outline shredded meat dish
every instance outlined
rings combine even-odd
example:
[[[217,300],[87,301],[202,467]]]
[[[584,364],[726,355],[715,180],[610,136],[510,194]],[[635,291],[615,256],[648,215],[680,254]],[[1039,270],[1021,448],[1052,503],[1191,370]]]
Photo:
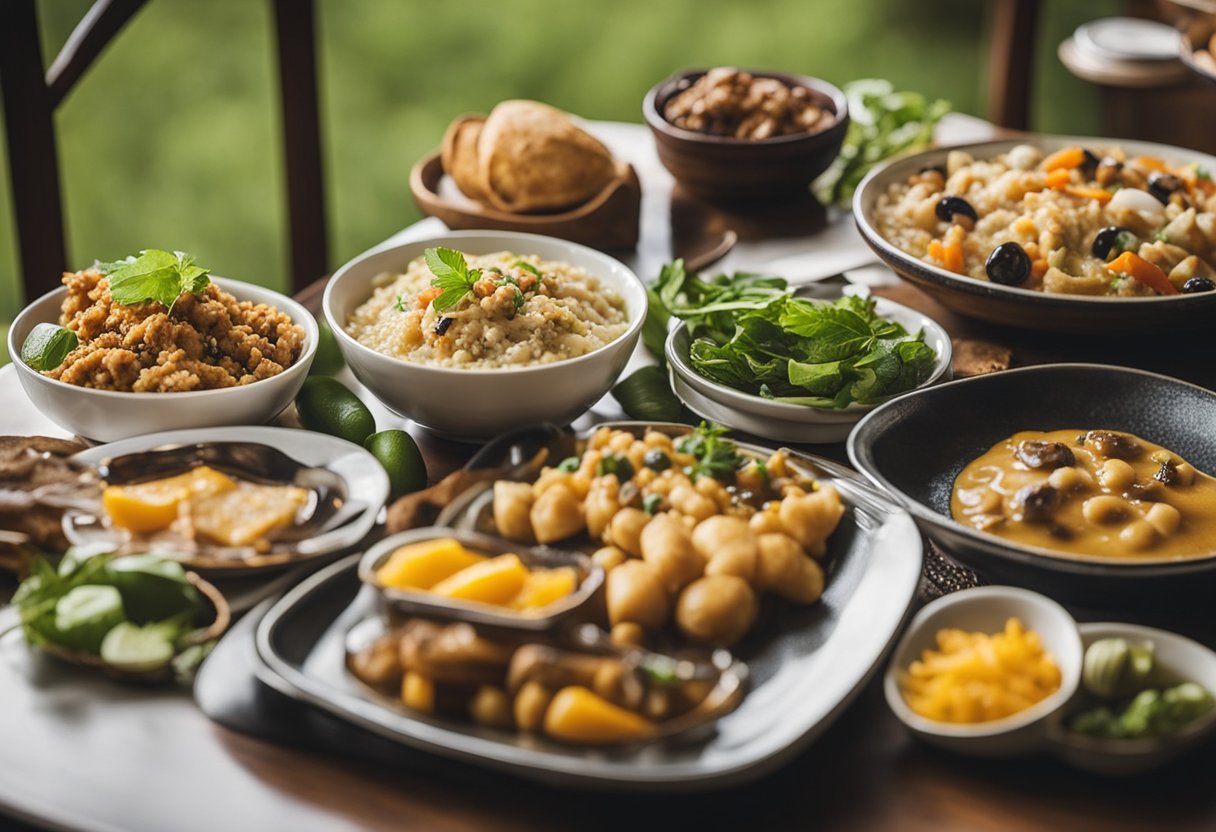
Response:
[[[212,283],[197,295],[183,293],[170,312],[156,300],[132,305],[117,304],[111,298],[108,279],[98,271],[88,270],[64,275],[68,293],[61,310],[60,324],[76,333],[81,345],[45,375],[77,386],[131,392],[177,392],[222,388],[247,384],[280,374],[300,357],[305,331],[275,307],[239,300]]]

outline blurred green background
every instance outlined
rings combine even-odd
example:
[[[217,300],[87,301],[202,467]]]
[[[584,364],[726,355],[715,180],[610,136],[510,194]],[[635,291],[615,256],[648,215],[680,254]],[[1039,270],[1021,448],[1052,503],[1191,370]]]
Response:
[[[332,268],[420,217],[407,191],[411,163],[438,144],[445,126],[457,113],[488,110],[502,98],[536,98],[585,117],[639,122],[641,96],[657,80],[685,66],[736,64],[815,74],[838,84],[859,77],[887,77],[901,87],[949,99],[957,110],[984,115],[987,4],[970,0],[664,0],[618,0],[611,4],[518,0],[318,0],[321,98]],[[279,288],[287,287],[285,214],[271,4],[266,0],[150,0],[61,107],[58,122],[70,261],[76,268],[151,247],[189,251],[216,273]],[[1033,125],[1036,129],[1084,134],[1098,129],[1097,97],[1090,86],[1068,75],[1055,56],[1055,46],[1081,22],[1119,12],[1116,0],[1047,3],[1037,59]],[[0,327],[22,307],[6,157],[0,173]],[[49,63],[90,0],[41,0],[44,57]]]

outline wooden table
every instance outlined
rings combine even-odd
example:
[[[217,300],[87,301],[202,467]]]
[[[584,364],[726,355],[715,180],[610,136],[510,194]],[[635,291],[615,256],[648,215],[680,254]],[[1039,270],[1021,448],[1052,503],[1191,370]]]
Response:
[[[1216,801],[1201,757],[1126,783],[1080,774],[1051,759],[986,762],[940,753],[913,741],[888,711],[875,681],[813,747],[781,771],[753,785],[696,796],[600,795],[558,790],[508,778],[478,777],[473,780],[414,768],[383,767],[256,740],[215,726],[196,710],[186,691],[126,687],[61,665],[25,649],[11,637],[0,643],[0,811],[47,827],[108,831],[231,830],[537,830],[649,828],[804,828],[851,830],[1071,830],[1216,829]],[[642,128],[615,126],[603,137],[638,166],[647,192],[638,272],[647,276],[670,252],[671,183],[656,163]],[[952,317],[911,288],[882,289],[931,312],[956,334],[992,337],[992,331]],[[470,449],[416,432],[434,476],[459,463]],[[1038,338],[997,332],[1014,350],[1015,361],[1033,363],[1051,357]],[[943,125],[943,141],[969,139],[985,127],[959,119]],[[749,257],[788,255],[788,242],[742,247]],[[21,402],[0,401],[0,434],[14,418]],[[805,251],[832,237],[839,229],[796,242]],[[302,296],[315,304],[319,294],[314,287]]]

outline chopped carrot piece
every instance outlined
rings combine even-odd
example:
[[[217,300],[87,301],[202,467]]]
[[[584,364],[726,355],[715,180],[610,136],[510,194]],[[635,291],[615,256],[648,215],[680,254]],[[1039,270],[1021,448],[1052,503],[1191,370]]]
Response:
[[[964,257],[961,242],[952,242],[945,245],[942,259],[946,269],[959,274],[963,273],[965,268]]]
[[[1070,169],[1058,168],[1051,171],[1046,175],[1045,182],[1046,186],[1053,189],[1060,189],[1066,187],[1070,181]]]
[[[944,261],[944,249],[941,242],[937,240],[933,240],[928,244],[927,251],[929,256],[939,261]]]
[[[1081,198],[1092,199],[1104,204],[1111,200],[1113,193],[1099,188],[1091,188],[1073,187],[1069,186],[1062,188],[1064,192],[1069,195]]]
[[[1079,145],[1062,149],[1051,154],[1043,160],[1041,167],[1044,171],[1051,172],[1062,169],[1071,169],[1080,167],[1084,164],[1085,158],[1084,150]]]
[[[1135,157],[1132,161],[1132,164],[1152,170],[1168,172],[1169,168],[1165,161],[1157,157],[1144,155]]]
[[[1112,261],[1106,265],[1107,269],[1116,274],[1125,274],[1137,280],[1162,295],[1171,295],[1178,294],[1178,289],[1171,283],[1163,270],[1154,264],[1134,253],[1129,251],[1125,251]]]

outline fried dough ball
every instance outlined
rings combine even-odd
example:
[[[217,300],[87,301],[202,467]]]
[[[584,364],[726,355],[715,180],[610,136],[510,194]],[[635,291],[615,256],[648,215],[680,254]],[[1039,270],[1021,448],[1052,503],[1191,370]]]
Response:
[[[498,530],[503,536],[513,540],[531,542],[534,538],[530,514],[534,501],[531,484],[501,480],[495,482],[493,488],[493,511],[495,524]]]
[[[584,523],[582,505],[577,496],[567,484],[557,483],[548,488],[537,497],[530,511],[531,525],[537,541],[541,543],[548,543],[571,537],[584,529]]]
[[[623,622],[631,622],[650,630],[660,629],[668,618],[669,600],[662,576],[658,569],[649,563],[639,560],[628,560],[611,570],[606,577],[605,593],[609,620],[614,628]]]
[[[631,508],[623,508],[612,517],[606,533],[606,541],[635,557],[641,556],[641,537],[643,530],[651,521],[651,516],[641,509]]]
[[[700,522],[692,533],[693,545],[706,561],[705,575],[724,574],[735,575],[751,583],[755,576],[757,557],[757,541],[747,521],[740,517],[717,515]]]
[[[621,509],[619,498],[620,483],[616,476],[608,475],[594,478],[590,484],[585,503],[585,517],[588,534],[595,540],[601,539],[611,520]]]
[[[694,547],[689,529],[678,516],[667,512],[656,516],[641,530],[640,543],[642,558],[657,569],[669,591],[676,592],[703,574],[705,561]]]
[[[835,487],[825,484],[813,493],[787,497],[782,500],[779,507],[779,517],[786,533],[793,537],[812,557],[821,558],[826,554],[826,540],[835,529],[844,512],[844,506]]]
[[[824,586],[824,574],[818,563],[807,555],[797,541],[785,534],[763,534],[757,540],[758,553],[756,575],[756,585],[760,588],[797,603],[810,605],[821,596]]]
[[[749,630],[757,615],[757,597],[746,581],[734,575],[707,575],[688,585],[679,596],[676,609],[676,623],[682,633],[693,642],[709,645],[729,646],[735,643]]]

